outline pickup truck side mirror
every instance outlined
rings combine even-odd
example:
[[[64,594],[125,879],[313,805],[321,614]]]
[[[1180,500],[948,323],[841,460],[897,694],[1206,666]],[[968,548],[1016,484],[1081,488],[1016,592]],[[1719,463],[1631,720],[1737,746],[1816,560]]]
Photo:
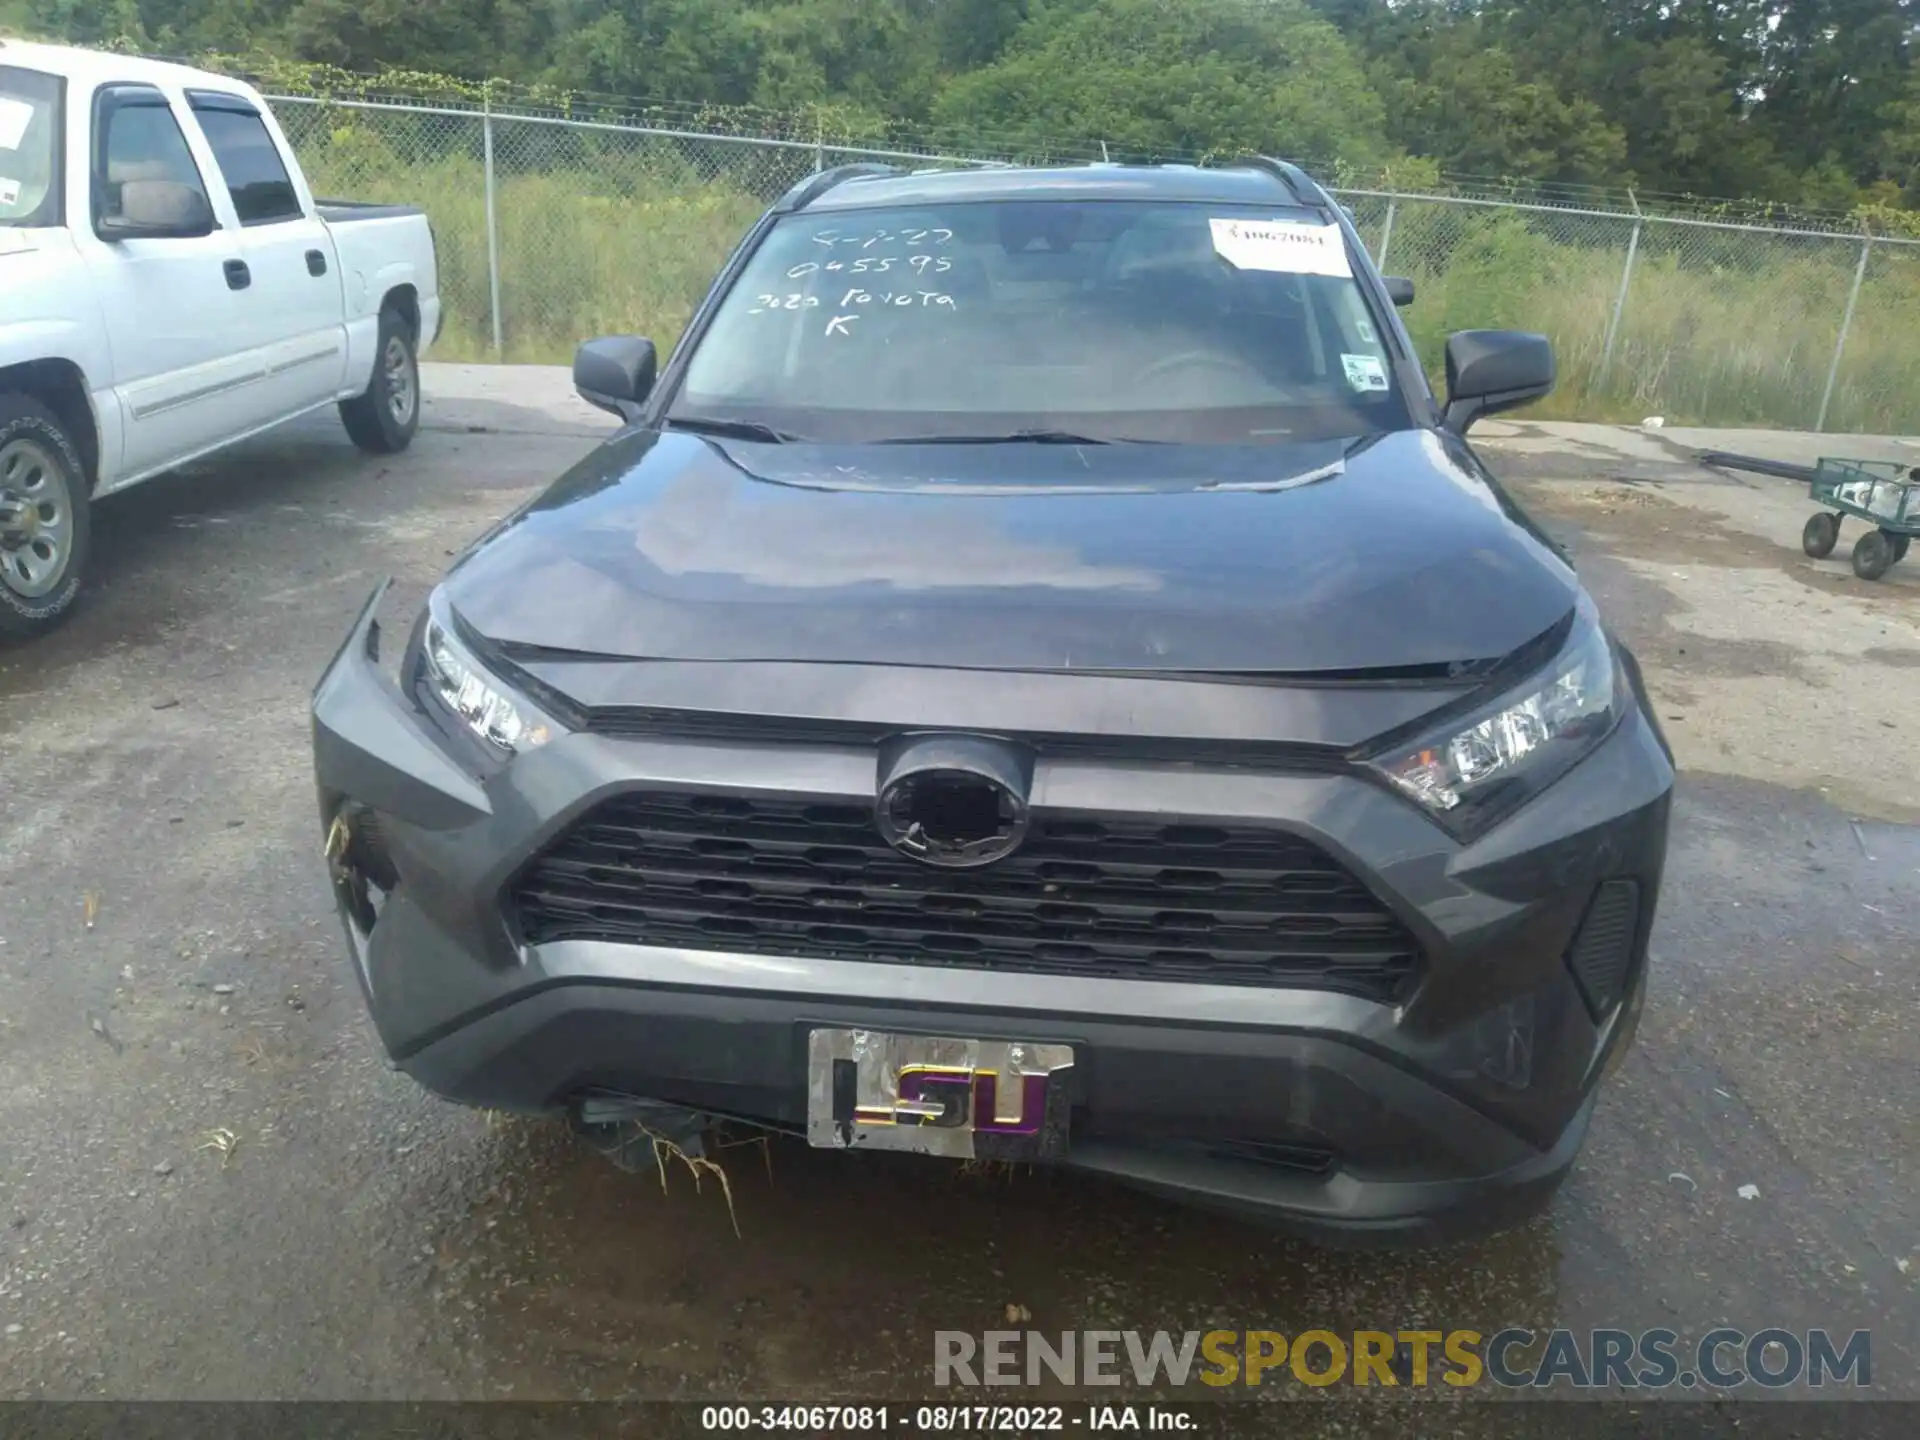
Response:
[[[589,403],[630,423],[640,418],[643,404],[656,382],[657,352],[652,340],[634,336],[615,336],[592,339],[578,346],[573,364],[573,378],[577,394]]]
[[[1413,303],[1415,296],[1415,286],[1412,279],[1404,277],[1383,277],[1384,287],[1389,298],[1396,307],[1404,307]]]
[[[1445,352],[1447,390],[1445,425],[1462,435],[1476,419],[1531,403],[1550,394],[1556,382],[1556,368],[1550,341],[1544,336],[1521,331],[1460,331],[1449,338]]]
[[[215,216],[207,196],[196,187],[175,181],[155,180],[127,180],[120,187],[118,212],[100,216],[95,231],[103,240],[118,241],[132,239],[200,238],[214,233]]]

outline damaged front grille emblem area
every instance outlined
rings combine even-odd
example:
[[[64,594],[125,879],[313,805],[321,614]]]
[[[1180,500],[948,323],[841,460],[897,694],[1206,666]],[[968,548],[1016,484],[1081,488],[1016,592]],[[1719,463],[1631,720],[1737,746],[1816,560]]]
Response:
[[[1027,794],[1031,782],[1032,758],[1011,744],[982,737],[944,735],[905,737],[884,748],[879,760],[875,822],[883,838],[902,854],[936,867],[961,869],[989,865],[1012,854],[1024,839],[1029,821]]]

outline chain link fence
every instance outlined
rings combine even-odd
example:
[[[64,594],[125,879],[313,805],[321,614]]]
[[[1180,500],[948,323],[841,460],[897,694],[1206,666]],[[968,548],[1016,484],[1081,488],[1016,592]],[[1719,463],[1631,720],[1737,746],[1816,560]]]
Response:
[[[1429,371],[1439,375],[1445,336],[1461,328],[1514,327],[1544,331],[1555,343],[1561,375],[1558,393],[1531,413],[1624,421],[1660,414],[1671,424],[1759,425],[1877,433],[1920,431],[1920,242],[1809,228],[1789,228],[1552,203],[1363,189],[1335,190],[1384,270],[1416,282],[1406,320]],[[320,196],[420,204],[435,225],[446,317],[439,354],[448,359],[565,362],[584,336],[641,331],[670,346],[739,237],[771,202],[804,175],[850,161],[877,160],[917,167],[1009,164],[1014,154],[854,147],[832,143],[390,101],[274,96],[276,111]]]

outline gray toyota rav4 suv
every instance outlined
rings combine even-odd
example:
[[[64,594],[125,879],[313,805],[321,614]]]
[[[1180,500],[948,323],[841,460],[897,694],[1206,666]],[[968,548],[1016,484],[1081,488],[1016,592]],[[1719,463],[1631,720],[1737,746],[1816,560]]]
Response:
[[[1543,1205],[1575,1159],[1600,1085],[1634,1032],[1664,858],[1673,767],[1631,656],[1607,630],[1562,555],[1490,477],[1463,438],[1473,418],[1548,394],[1554,359],[1541,336],[1475,330],[1447,342],[1445,395],[1432,393],[1396,311],[1413,287],[1378,274],[1345,212],[1299,169],[1261,158],[1230,167],[1120,166],[911,174],[848,166],[800,182],[744,237],[665,365],[634,336],[583,344],[574,384],[623,428],[464,553],[384,659],[376,591],[315,691],[312,728],[325,850],[357,973],[388,1056],[430,1091],[470,1105],[572,1116],[590,1126],[751,1124],[825,1146],[1064,1165],[1321,1234],[1426,1237],[1504,1224]]]

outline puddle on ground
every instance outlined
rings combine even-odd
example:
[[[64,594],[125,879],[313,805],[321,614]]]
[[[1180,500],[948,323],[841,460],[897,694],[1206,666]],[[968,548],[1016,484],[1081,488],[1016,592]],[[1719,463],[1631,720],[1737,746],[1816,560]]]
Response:
[[[1709,637],[1696,632],[1670,628],[1661,633],[1643,638],[1633,647],[1642,664],[1680,673],[1690,678],[1709,677],[1737,679],[1761,676],[1782,676],[1815,683],[1803,667],[1804,651],[1780,641]],[[1675,686],[1662,685],[1665,698],[1678,698]]]
[[[1861,659],[1877,664],[1906,669],[1920,669],[1920,649],[1904,647],[1869,647],[1861,652]]]

